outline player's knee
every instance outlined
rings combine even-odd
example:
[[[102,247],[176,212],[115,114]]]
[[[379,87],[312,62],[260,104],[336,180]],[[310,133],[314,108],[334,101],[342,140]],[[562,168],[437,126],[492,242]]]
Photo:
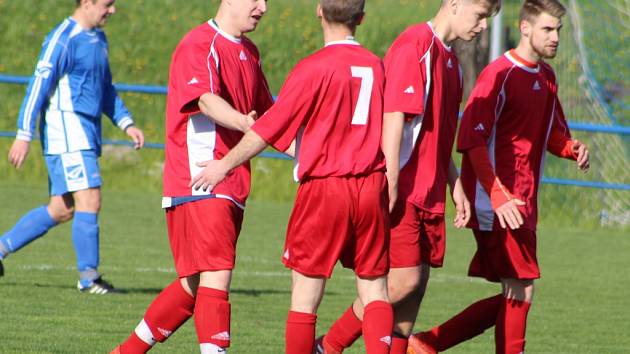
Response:
[[[63,223],[68,221],[72,219],[74,215],[74,207],[59,206],[53,205],[54,206],[49,206],[48,211],[52,219],[59,223]]]
[[[393,302],[397,302],[408,297],[412,296],[421,298],[424,294],[425,289],[422,286],[421,280],[416,277],[410,277],[406,278],[400,278],[393,282],[388,282],[388,293],[390,298]]]

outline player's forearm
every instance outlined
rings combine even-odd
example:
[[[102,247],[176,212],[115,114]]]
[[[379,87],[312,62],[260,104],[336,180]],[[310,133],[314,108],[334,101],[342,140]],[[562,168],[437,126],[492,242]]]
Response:
[[[449,166],[448,177],[448,183],[451,190],[452,191],[453,191],[457,180],[459,177],[459,173],[455,164],[452,158],[451,158]]]
[[[495,210],[502,205],[515,198],[510,191],[505,187],[497,176],[491,163],[490,163],[488,151],[486,146],[476,146],[464,152],[470,160],[477,178],[484,189],[489,195],[493,209]]]
[[[237,111],[226,101],[221,97],[210,93],[206,93],[200,97],[198,105],[202,113],[221,126],[233,130],[245,132],[249,129],[249,125],[247,123],[247,116]]]
[[[230,151],[221,161],[227,171],[230,171],[252,158],[264,150],[268,146],[267,142],[263,139],[253,130],[249,130],[235,147],[230,150]]]
[[[577,160],[577,156],[572,148],[574,143],[572,139],[557,129],[552,129],[547,144],[547,150],[553,154],[559,157],[573,160]]]
[[[397,185],[400,167],[400,153],[404,122],[404,114],[400,112],[384,113],[382,140],[382,150],[385,157],[388,180],[390,184]]]

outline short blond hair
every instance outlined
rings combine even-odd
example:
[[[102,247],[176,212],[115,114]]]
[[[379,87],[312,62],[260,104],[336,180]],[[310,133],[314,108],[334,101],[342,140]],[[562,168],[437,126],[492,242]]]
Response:
[[[521,8],[520,13],[520,21],[525,21],[532,22],[542,13],[546,13],[554,17],[559,18],[565,15],[566,11],[565,7],[557,0],[525,0]]]

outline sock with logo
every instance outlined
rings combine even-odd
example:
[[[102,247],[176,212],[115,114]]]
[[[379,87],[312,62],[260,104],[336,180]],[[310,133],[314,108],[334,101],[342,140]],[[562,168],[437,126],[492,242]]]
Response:
[[[460,343],[476,336],[482,333],[487,329],[495,325],[503,297],[500,293],[498,295],[481,300],[471,305],[461,312],[444,323],[428,331],[414,335],[432,347],[439,352],[445,351],[450,348]]]
[[[156,342],[163,342],[192,316],[195,303],[194,297],[187,293],[182,286],[180,280],[178,279],[164,289],[152,302],[146,312],[143,319],[138,325],[135,330],[131,335],[120,347],[122,353],[144,353],[150,349]]]
[[[393,332],[392,337],[392,341],[390,350],[389,354],[406,354],[407,352],[408,342],[408,338],[403,335],[396,332]]]
[[[3,235],[0,239],[0,258],[4,259],[9,253],[13,253],[45,234],[51,228],[58,224],[49,214],[47,210],[47,206],[41,206],[28,212],[15,224],[13,228]]]
[[[199,345],[212,344],[222,349],[230,346],[230,323],[231,307],[228,301],[229,297],[227,292],[211,288],[200,286],[197,291],[195,306],[194,311],[195,325],[197,334]],[[207,348],[213,346],[203,346]]]
[[[285,340],[286,346],[286,354],[297,354],[312,353],[315,339],[315,329],[317,317],[315,314],[292,311],[289,312],[286,324]]]
[[[525,337],[527,316],[530,307],[530,303],[513,299],[503,298],[496,321],[495,333],[496,353],[505,354],[519,354],[524,352],[525,344]]]
[[[338,352],[342,352],[346,348],[350,347],[362,334],[362,321],[355,315],[352,304],[335,323],[331,327],[323,339],[326,345]]]
[[[383,301],[374,301],[365,306],[363,321],[363,336],[367,354],[385,354],[390,353],[391,339],[393,328],[393,310],[391,304]]]
[[[98,218],[96,213],[86,212],[75,212],[72,225],[72,239],[77,259],[77,265],[80,276],[80,280],[81,286],[85,287],[90,286],[95,279],[99,277],[97,270],[99,263],[99,231]]]

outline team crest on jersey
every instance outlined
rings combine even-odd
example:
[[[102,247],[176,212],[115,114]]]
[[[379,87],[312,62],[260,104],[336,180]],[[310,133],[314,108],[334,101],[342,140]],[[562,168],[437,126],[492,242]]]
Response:
[[[454,68],[453,67],[453,65],[450,57],[447,62],[447,67],[450,69]]]
[[[484,131],[485,129],[484,125],[481,123],[480,123],[473,129],[476,131]]]
[[[410,86],[404,90],[404,93],[409,94],[414,94],[415,92],[414,88],[412,87],[414,86]]]
[[[239,59],[242,61],[247,61],[248,59],[244,51],[242,50],[241,50],[239,55]]]
[[[71,165],[71,166],[67,166],[65,167],[66,171],[66,177],[68,181],[72,181],[79,180],[85,178],[84,175],[83,165]]]
[[[536,91],[541,89],[541,87],[538,81],[536,81],[533,86],[533,90],[535,90]]]

